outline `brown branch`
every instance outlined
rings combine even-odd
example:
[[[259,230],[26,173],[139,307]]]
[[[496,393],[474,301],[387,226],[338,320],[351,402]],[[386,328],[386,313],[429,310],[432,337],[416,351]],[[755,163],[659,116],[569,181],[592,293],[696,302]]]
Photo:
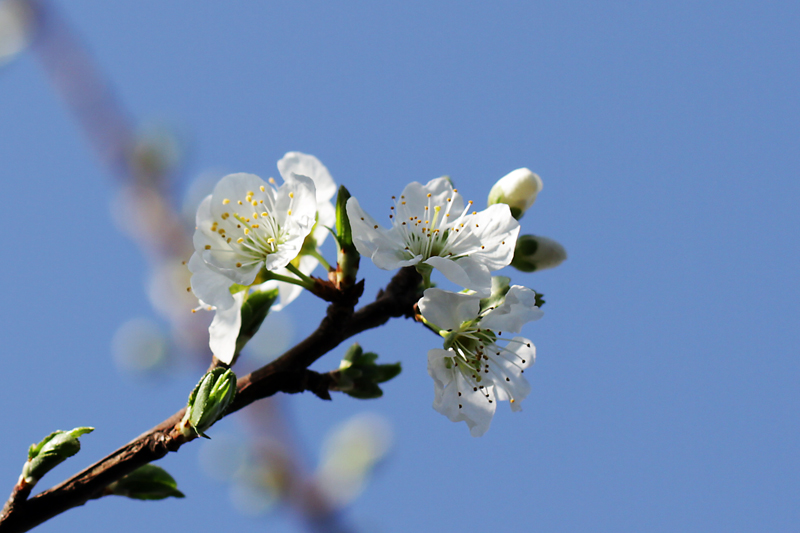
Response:
[[[363,289],[363,281],[344,292],[341,297],[329,305],[326,316],[312,334],[271,363],[237,380],[237,395],[226,416],[262,398],[271,396],[279,392],[294,393],[309,391],[324,399],[331,399],[328,391],[336,388],[337,371],[321,374],[307,369],[312,363],[350,337],[365,330],[377,327],[396,317],[413,317],[413,306],[419,298],[420,277],[413,268],[405,268],[398,272],[384,290],[379,293],[375,301],[354,312],[354,308]],[[16,489],[0,516],[0,533],[14,533],[27,531],[57,515],[101,496],[104,487],[146,464],[162,458],[170,451],[176,451],[186,442],[193,439],[182,436],[176,428],[185,413],[184,408],[119,449],[60,484],[43,492],[28,500],[18,497]]]

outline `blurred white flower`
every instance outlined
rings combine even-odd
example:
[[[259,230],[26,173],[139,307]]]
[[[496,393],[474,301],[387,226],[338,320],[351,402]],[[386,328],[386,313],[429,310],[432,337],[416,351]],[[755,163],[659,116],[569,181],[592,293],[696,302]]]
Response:
[[[375,466],[389,451],[392,440],[391,427],[383,417],[372,413],[363,413],[355,416],[331,431],[323,445],[321,463],[316,476],[316,486],[326,498],[326,501],[335,507],[340,508],[354,501],[361,493],[366,485],[369,475]]]
[[[30,41],[32,36],[35,13],[27,1],[23,0],[5,0],[0,2],[0,65],[11,59],[24,49]]]

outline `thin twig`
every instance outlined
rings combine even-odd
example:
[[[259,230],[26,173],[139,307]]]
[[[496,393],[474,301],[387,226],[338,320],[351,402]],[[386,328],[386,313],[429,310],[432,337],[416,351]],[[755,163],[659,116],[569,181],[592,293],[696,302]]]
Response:
[[[226,416],[262,398],[271,396],[279,392],[294,393],[309,391],[324,399],[331,399],[328,391],[336,386],[336,371],[322,374],[307,369],[312,363],[350,337],[365,330],[377,327],[394,317],[413,317],[413,306],[419,298],[420,277],[413,268],[405,268],[398,272],[386,288],[379,293],[375,301],[356,312],[352,311],[364,286],[356,284],[338,300],[329,305],[326,316],[312,334],[271,363],[238,380],[236,398],[228,410]],[[43,492],[28,500],[19,497],[15,491],[0,516],[0,533],[15,533],[27,531],[53,517],[99,496],[106,486],[146,464],[162,458],[170,451],[177,451],[184,443],[194,439],[185,437],[176,429],[185,412],[184,408],[119,449],[60,484]]]

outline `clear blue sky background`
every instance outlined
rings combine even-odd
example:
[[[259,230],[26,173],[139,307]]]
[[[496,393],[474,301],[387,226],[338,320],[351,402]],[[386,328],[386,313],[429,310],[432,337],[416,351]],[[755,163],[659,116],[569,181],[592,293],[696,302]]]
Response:
[[[438,341],[410,321],[400,321],[358,339],[388,361],[401,360],[405,368],[381,400],[362,402],[339,396],[327,404],[307,395],[286,400],[312,467],[323,435],[338,422],[365,409],[386,415],[396,434],[395,449],[345,518],[363,531],[795,531],[800,527],[800,359],[798,253],[800,141],[800,8],[796,2],[230,2],[74,1],[59,5],[136,119],[164,118],[180,125],[191,145],[187,173],[178,190],[207,167],[277,176],[275,162],[288,150],[316,154],[376,218],[387,214],[390,198],[409,182],[450,174],[463,194],[481,204],[494,180],[522,165],[540,173],[545,185],[522,230],[559,239],[571,255],[561,268],[531,275],[508,272],[514,280],[546,294],[545,317],[523,330],[538,346],[538,361],[528,375],[534,390],[517,415],[502,404],[488,434],[477,440],[432,409],[432,383],[425,370],[426,351]],[[25,459],[26,447],[54,429],[93,425],[82,452],[41,481],[48,487],[136,436],[180,407],[203,367],[152,383],[119,372],[110,355],[111,338],[121,323],[136,316],[155,316],[144,291],[147,264],[137,247],[114,227],[108,205],[117,190],[32,55],[24,54],[0,70],[0,171],[4,244],[0,266],[3,430],[0,483],[9,492]],[[43,531],[299,531],[298,521],[288,512],[256,518],[241,516],[229,503],[226,486],[199,473],[196,444],[159,462],[175,476],[188,499],[148,503],[106,498],[63,515],[39,528]],[[298,339],[314,327],[323,307],[306,294],[286,310],[294,321]],[[369,296],[389,277],[363,262]],[[319,370],[336,366],[341,351],[316,363]]]

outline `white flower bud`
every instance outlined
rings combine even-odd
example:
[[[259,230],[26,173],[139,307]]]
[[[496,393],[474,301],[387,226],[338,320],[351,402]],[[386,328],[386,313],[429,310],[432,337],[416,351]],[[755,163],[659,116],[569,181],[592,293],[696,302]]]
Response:
[[[540,177],[526,168],[520,168],[511,172],[499,180],[491,189],[488,199],[488,205],[504,203],[510,206],[512,215],[519,220],[525,212],[534,202],[538,194],[543,189],[543,183]]]
[[[539,236],[529,235],[523,235],[517,240],[514,258],[511,263],[512,266],[523,272],[531,272],[555,267],[562,263],[567,257],[566,251],[562,245],[551,239]]]

